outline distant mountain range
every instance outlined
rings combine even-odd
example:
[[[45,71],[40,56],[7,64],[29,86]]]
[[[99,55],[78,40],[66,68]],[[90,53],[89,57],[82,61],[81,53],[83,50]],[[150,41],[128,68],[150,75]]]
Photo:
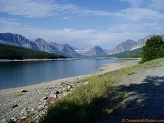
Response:
[[[133,40],[129,39],[125,41],[124,41],[115,47],[114,49],[110,50],[104,50],[100,47],[99,46],[95,46],[88,50],[83,50],[85,49],[79,50],[81,49],[76,49],[75,51],[82,55],[89,56],[104,56],[116,54],[120,54],[119,55],[115,55],[113,56],[118,56],[123,55],[118,53],[123,53],[125,57],[125,53],[131,54],[129,53],[131,52],[125,52],[128,51],[132,51],[132,55],[133,54],[137,51],[137,52],[141,50],[141,49],[144,45],[146,43],[147,39],[149,39],[154,36],[156,35],[150,35],[148,36],[147,36],[143,39],[139,39],[138,42],[136,42]],[[163,39],[164,39],[164,35],[160,35]],[[128,56],[130,56],[129,54]],[[139,50],[136,50],[137,49]]]
[[[19,34],[9,33],[0,33],[0,43],[12,45],[19,46],[30,49],[35,50],[43,51],[56,54],[61,55],[68,57],[99,57],[111,55],[121,53],[127,51],[131,51],[143,47],[147,40],[148,39],[156,35],[151,35],[147,36],[143,39],[139,39],[136,43],[134,40],[129,39],[121,43],[111,50],[104,50],[99,46],[94,46],[87,50],[83,49],[79,49],[74,47],[72,47],[67,44],[60,44],[52,42],[47,42],[43,39],[42,38],[38,38],[34,40],[30,40]],[[164,39],[164,35],[160,35],[163,39]]]
[[[81,55],[77,53],[67,44],[62,44],[52,43],[54,42],[50,43],[49,43],[44,40],[40,38],[34,39],[36,40],[31,40],[27,39],[23,36],[19,34],[7,33],[0,33],[0,43],[5,44],[19,46],[30,49],[34,50],[38,50],[47,52],[56,54],[61,55],[68,57],[81,57]]]
[[[156,35],[148,35],[150,36],[146,36],[144,39],[140,39],[136,42],[133,40],[129,39],[121,43],[114,48],[115,49],[110,50],[106,50],[106,52],[109,54],[107,55],[111,55],[121,53],[127,51],[132,51],[133,50],[142,48],[145,44],[147,40],[148,39],[149,39],[154,36]],[[164,39],[164,35],[160,35],[163,39]]]

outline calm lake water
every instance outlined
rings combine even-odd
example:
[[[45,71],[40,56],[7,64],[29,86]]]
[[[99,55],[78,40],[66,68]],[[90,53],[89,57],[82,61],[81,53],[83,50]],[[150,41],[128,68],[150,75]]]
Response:
[[[0,89],[17,87],[41,83],[42,82],[46,82],[59,79],[76,76],[81,75],[90,74],[95,72],[99,70],[97,69],[104,64],[115,63],[125,61],[123,60],[112,59],[104,58],[94,58],[92,59],[74,59],[70,60],[52,61],[22,61],[4,62],[0,62]]]

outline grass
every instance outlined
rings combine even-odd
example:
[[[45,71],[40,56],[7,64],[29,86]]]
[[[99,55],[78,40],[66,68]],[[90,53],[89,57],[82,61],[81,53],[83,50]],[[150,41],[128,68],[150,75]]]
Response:
[[[25,95],[21,93],[17,93],[13,95],[15,96],[13,97],[19,97]]]
[[[157,63],[164,60],[164,59],[159,59],[152,61],[144,63],[145,64],[140,64],[136,66],[125,68],[119,70],[104,74],[105,75],[94,76],[87,78],[81,81],[84,82],[89,81],[88,85],[84,85],[73,92],[73,93],[66,96],[60,100],[49,106],[48,110],[46,114],[40,121],[42,123],[53,123],[51,122],[60,123],[66,123],[64,122],[71,123],[80,123],[95,122],[107,112],[111,112],[110,111],[109,109],[113,110],[121,105],[120,101],[125,94],[118,91],[116,87],[113,87],[113,85],[120,81],[122,77],[123,76],[132,75],[138,72],[142,72],[140,70],[149,68],[149,66],[157,66],[156,62]],[[114,115],[119,115],[119,112],[115,112],[116,114]]]
[[[88,82],[89,81],[94,77],[90,76],[92,77],[88,77],[80,81],[83,82]]]
[[[103,76],[98,76],[96,77],[94,76],[84,80],[87,81],[89,80],[89,83],[86,85],[84,85],[77,90],[72,93],[73,94],[68,95],[62,99],[58,101],[49,107],[46,115],[42,120],[41,122],[46,122],[50,123],[56,121],[54,122],[60,123],[68,121],[67,122],[67,123],[71,122],[75,122],[82,123],[90,121],[91,122],[99,115],[99,111],[101,110],[103,105],[103,101],[108,95],[108,91],[113,82],[115,82],[118,80],[112,75],[101,75]]]

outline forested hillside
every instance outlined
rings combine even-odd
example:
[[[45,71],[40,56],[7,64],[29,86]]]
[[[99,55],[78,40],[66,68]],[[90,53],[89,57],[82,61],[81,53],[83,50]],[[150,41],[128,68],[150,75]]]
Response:
[[[60,56],[52,53],[48,53],[44,52],[31,50],[20,47],[7,45],[1,44],[0,45],[0,59],[54,59],[61,58],[65,58],[64,56]]]

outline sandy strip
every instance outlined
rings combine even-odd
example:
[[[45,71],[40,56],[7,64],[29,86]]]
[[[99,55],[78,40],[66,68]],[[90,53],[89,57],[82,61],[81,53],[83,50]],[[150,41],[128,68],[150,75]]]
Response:
[[[4,89],[0,90],[0,123],[3,119],[4,122],[5,118],[7,120],[12,117],[14,117],[19,114],[26,109],[30,110],[31,111],[36,109],[42,102],[44,97],[48,97],[53,94],[57,92],[57,91],[61,91],[63,88],[63,86],[68,85],[74,86],[73,89],[80,85],[80,80],[90,76],[103,74],[108,72],[113,71],[130,66],[137,65],[139,61],[140,60],[131,60],[125,62],[108,64],[104,65],[103,66],[99,68],[99,71],[93,74],[78,76],[69,78],[61,79],[49,82],[44,82],[39,84],[21,87],[8,89]],[[22,90],[26,90],[29,92],[22,93]]]

